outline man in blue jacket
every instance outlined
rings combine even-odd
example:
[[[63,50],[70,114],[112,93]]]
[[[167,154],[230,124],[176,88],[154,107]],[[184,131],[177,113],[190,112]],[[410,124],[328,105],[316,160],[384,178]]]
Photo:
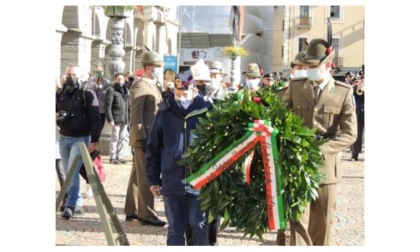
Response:
[[[208,245],[208,218],[207,213],[201,211],[200,206],[199,191],[193,189],[185,184],[186,176],[186,167],[177,164],[187,147],[190,146],[195,137],[190,130],[195,129],[200,117],[204,117],[211,108],[211,103],[205,101],[195,88],[193,77],[180,74],[175,80],[175,87],[174,91],[164,102],[159,105],[159,110],[156,116],[149,138],[146,155],[147,175],[151,190],[154,196],[158,196],[163,195],[165,211],[168,222],[168,228],[167,245],[186,245],[186,240],[185,235],[187,224],[191,225],[194,245]]]

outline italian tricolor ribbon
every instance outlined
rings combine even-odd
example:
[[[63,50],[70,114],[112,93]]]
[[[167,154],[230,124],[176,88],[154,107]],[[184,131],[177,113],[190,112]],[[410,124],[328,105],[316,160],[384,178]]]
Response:
[[[284,216],[283,198],[281,192],[282,186],[280,172],[280,165],[276,137],[278,130],[272,127],[270,121],[266,120],[254,120],[254,122],[248,124],[248,132],[242,137],[222,151],[209,162],[205,164],[196,172],[187,178],[187,182],[191,184],[195,189],[199,189],[214,179],[222,173],[235,162],[257,144],[260,143],[265,174],[266,194],[266,200],[268,216],[268,226],[270,230],[285,229],[286,224]],[[249,174],[250,165],[245,166],[245,180],[249,183],[250,179]]]

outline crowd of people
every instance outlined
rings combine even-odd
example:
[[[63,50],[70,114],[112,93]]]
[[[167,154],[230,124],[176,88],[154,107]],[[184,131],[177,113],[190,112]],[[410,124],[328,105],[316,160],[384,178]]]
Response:
[[[220,61],[213,61],[208,65],[201,59],[189,70],[175,74],[165,74],[163,86],[159,82],[155,71],[164,65],[158,54],[152,51],[144,53],[142,60],[142,72],[127,76],[122,73],[115,74],[113,85],[104,76],[101,67],[94,68],[93,76],[83,83],[79,67],[72,64],[68,65],[63,80],[62,87],[58,88],[56,95],[57,148],[56,163],[57,174],[61,186],[75,157],[81,153],[77,143],[84,142],[90,152],[97,151],[99,138],[105,122],[111,127],[110,154],[109,162],[115,165],[128,162],[122,158],[122,150],[128,139],[133,155],[133,164],[127,187],[124,211],[126,215],[126,221],[138,221],[145,225],[162,226],[168,225],[167,245],[216,245],[221,218],[216,216],[209,224],[207,213],[200,209],[200,192],[185,183],[185,168],[177,162],[196,136],[192,133],[200,119],[218,102],[222,101],[230,94],[246,89],[255,92],[263,88],[270,88],[295,113],[303,118],[305,126],[316,129],[316,134],[328,140],[320,147],[325,161],[320,171],[327,175],[318,191],[318,198],[310,203],[299,221],[290,223],[290,245],[329,245],[331,226],[336,204],[336,185],[340,180],[340,152],[351,147],[352,159],[357,161],[362,148],[362,136],[364,128],[364,69],[357,74],[349,71],[345,82],[336,81],[332,76],[334,52],[324,39],[313,39],[306,50],[298,53],[290,65],[291,73],[288,79],[276,72],[264,74],[258,63],[249,63],[244,72],[245,82],[236,86],[225,81],[228,75]],[[80,190],[79,162],[60,210],[64,219],[71,219],[75,214],[83,213],[83,202]],[[154,198],[162,195],[167,223],[159,218],[154,209]],[[284,245],[280,237],[285,235],[282,229],[278,231],[278,245]]]

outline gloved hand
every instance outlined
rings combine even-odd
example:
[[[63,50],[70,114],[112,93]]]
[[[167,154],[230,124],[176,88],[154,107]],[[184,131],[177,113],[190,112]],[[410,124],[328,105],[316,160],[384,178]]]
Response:
[[[146,152],[147,144],[147,138],[145,139],[140,140],[140,146],[142,151],[145,152]]]

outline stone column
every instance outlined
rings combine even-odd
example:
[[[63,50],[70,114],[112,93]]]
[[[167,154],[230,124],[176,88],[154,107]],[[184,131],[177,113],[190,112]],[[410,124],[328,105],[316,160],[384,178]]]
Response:
[[[125,69],[125,64],[123,60],[122,60],[125,54],[125,51],[123,47],[123,42],[124,42],[122,34],[123,34],[124,25],[124,21],[125,17],[121,17],[117,16],[119,17],[111,17],[112,21],[113,21],[112,28],[112,40],[111,38],[112,46],[110,50],[109,49],[109,54],[111,58],[111,61],[109,65],[109,69],[111,78],[113,78],[114,77],[116,73],[121,72],[123,73]]]
[[[123,60],[124,55],[125,55],[123,35],[124,25],[124,20],[133,12],[128,8],[127,10],[124,6],[107,6],[105,10],[105,15],[109,17],[112,21],[112,36],[111,41],[112,45],[108,53],[111,59],[108,68],[110,72],[110,83],[114,83],[114,77],[117,72],[124,73],[125,68],[125,64]],[[111,129],[108,123],[106,121],[99,142],[99,148],[102,154],[109,155],[109,145],[111,133]],[[123,150],[124,156],[131,155],[131,149],[126,142]],[[128,135],[127,140],[128,142]]]
[[[125,56],[123,60],[125,62],[126,66],[126,72],[130,72],[134,70],[134,60],[135,49],[131,46],[127,46],[123,49],[125,49]]]
[[[62,38],[61,57],[61,72],[64,73],[68,63],[74,63],[78,65],[81,69],[87,71],[90,69],[91,55],[91,45],[94,38],[93,36],[84,35],[80,30],[71,28],[67,31],[69,32],[64,33]]]

